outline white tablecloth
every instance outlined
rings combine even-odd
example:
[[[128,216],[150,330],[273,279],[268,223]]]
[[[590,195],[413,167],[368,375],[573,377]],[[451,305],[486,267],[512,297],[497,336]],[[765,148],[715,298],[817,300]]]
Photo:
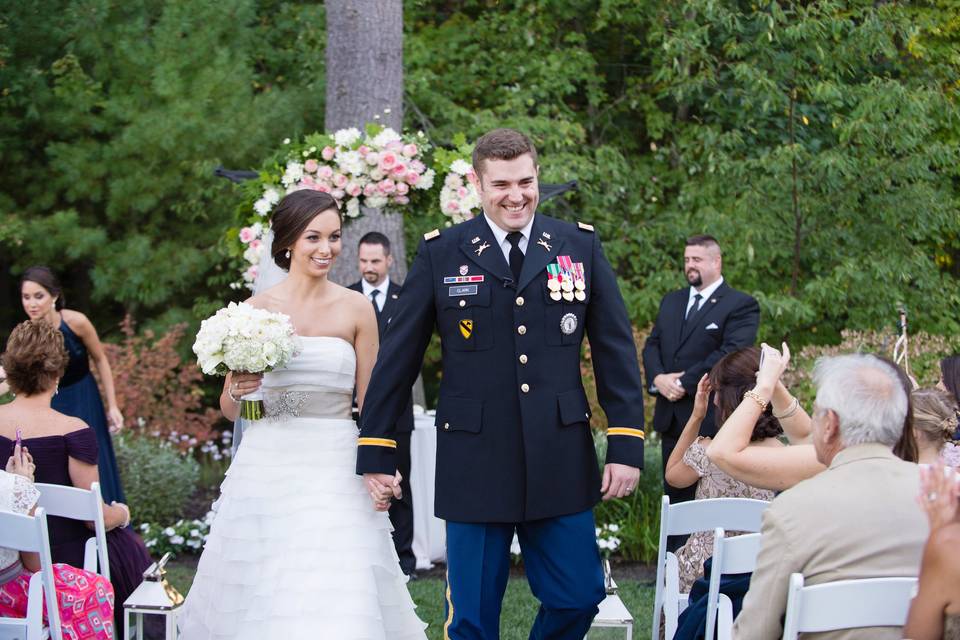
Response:
[[[414,506],[414,530],[413,551],[417,560],[417,568],[421,570],[432,568],[434,562],[445,562],[445,528],[444,521],[434,516],[435,474],[437,437],[434,412],[419,413],[419,407],[414,407],[415,429],[411,436],[411,475],[410,480]]]

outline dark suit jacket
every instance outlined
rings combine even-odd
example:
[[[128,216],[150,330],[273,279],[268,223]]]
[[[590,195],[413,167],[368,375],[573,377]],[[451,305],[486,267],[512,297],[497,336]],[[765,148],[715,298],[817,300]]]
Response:
[[[435,327],[441,336],[443,373],[436,416],[438,430],[435,507],[438,517],[459,522],[520,522],[576,513],[593,507],[600,498],[600,476],[589,422],[590,412],[580,373],[580,348],[585,335],[590,339],[599,399],[609,421],[607,461],[643,467],[643,392],[629,318],[614,274],[591,227],[574,225],[539,214],[535,216],[519,282],[515,282],[503,253],[483,216],[426,236],[411,267],[372,376],[360,422],[357,472],[392,473],[396,465],[392,429],[400,408],[400,394],[413,383]],[[584,266],[586,285],[584,301],[553,300],[547,287],[547,265],[555,262],[562,255]]]
[[[396,309],[402,287],[390,280],[383,308],[377,317],[378,329],[381,346],[392,315]],[[410,396],[407,406],[401,414],[396,424],[396,432],[401,433],[412,432],[414,428],[414,423],[412,405],[412,396]],[[363,293],[362,282],[358,281],[347,287]]]
[[[654,429],[670,437],[678,437],[692,412],[695,393],[699,380],[726,354],[755,342],[760,319],[759,305],[753,297],[730,287],[724,282],[708,300],[702,301],[698,312],[687,323],[683,320],[689,298],[689,287],[667,294],[662,300],[654,328],[647,340],[642,353],[647,379],[647,390],[657,397],[654,418]],[[685,371],[680,381],[687,394],[679,401],[671,402],[657,393],[652,381],[658,374]],[[701,428],[701,434],[712,435],[717,427],[713,425],[713,407],[712,402]]]

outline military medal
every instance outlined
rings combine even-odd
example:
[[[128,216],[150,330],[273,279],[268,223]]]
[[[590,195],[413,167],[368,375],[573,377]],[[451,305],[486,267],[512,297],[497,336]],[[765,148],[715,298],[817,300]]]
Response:
[[[574,292],[574,296],[576,300],[581,302],[585,301],[586,297],[586,293],[582,290],[578,290]]]
[[[555,301],[559,301],[562,299],[562,295],[560,291],[551,291],[549,295],[551,299]]]
[[[571,291],[563,291],[562,293],[562,297],[565,301],[572,302],[575,298],[575,294]]]
[[[560,327],[561,332],[565,335],[571,335],[576,331],[578,323],[576,315],[572,313],[567,313],[561,318]]]
[[[558,264],[550,264],[546,266],[548,278],[547,283],[547,287],[550,293],[550,298],[555,301],[559,301],[561,298],[560,270]]]
[[[573,263],[573,283],[575,290],[574,295],[576,299],[581,302],[585,301],[586,297],[585,289],[586,289],[585,277],[583,263]]]

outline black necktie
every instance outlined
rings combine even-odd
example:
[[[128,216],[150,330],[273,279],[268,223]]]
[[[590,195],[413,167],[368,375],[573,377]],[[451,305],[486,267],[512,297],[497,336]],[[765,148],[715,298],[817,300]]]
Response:
[[[698,310],[700,301],[702,297],[699,293],[694,296],[693,300],[693,304],[688,309],[684,319],[684,322],[688,321]]]
[[[515,232],[508,233],[506,237],[511,246],[509,253],[509,265],[514,277],[515,282],[519,282],[520,275],[524,259],[524,255],[519,247],[519,243],[524,234],[515,231]]]
[[[377,302],[377,298],[380,293],[379,289],[375,289],[370,292],[370,298],[372,302],[376,315],[379,316],[380,314],[380,310],[379,306]]]

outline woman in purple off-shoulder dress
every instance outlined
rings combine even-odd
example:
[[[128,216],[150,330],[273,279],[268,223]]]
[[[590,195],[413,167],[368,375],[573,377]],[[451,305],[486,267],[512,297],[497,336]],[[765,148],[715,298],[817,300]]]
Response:
[[[98,449],[96,435],[83,421],[57,412],[49,406],[67,361],[63,335],[55,328],[44,322],[25,321],[13,329],[2,358],[8,384],[16,395],[12,402],[0,407],[0,458],[6,460],[13,452],[18,428],[22,433],[22,443],[29,451],[36,466],[34,474],[35,482],[66,485],[86,489],[98,479]],[[123,602],[142,580],[142,574],[152,561],[141,539],[129,528],[130,512],[125,504],[114,502],[103,506],[112,585],[116,596],[115,617],[118,629],[122,629]],[[84,522],[49,516],[48,522],[53,562],[82,566],[86,540],[93,534]]]

